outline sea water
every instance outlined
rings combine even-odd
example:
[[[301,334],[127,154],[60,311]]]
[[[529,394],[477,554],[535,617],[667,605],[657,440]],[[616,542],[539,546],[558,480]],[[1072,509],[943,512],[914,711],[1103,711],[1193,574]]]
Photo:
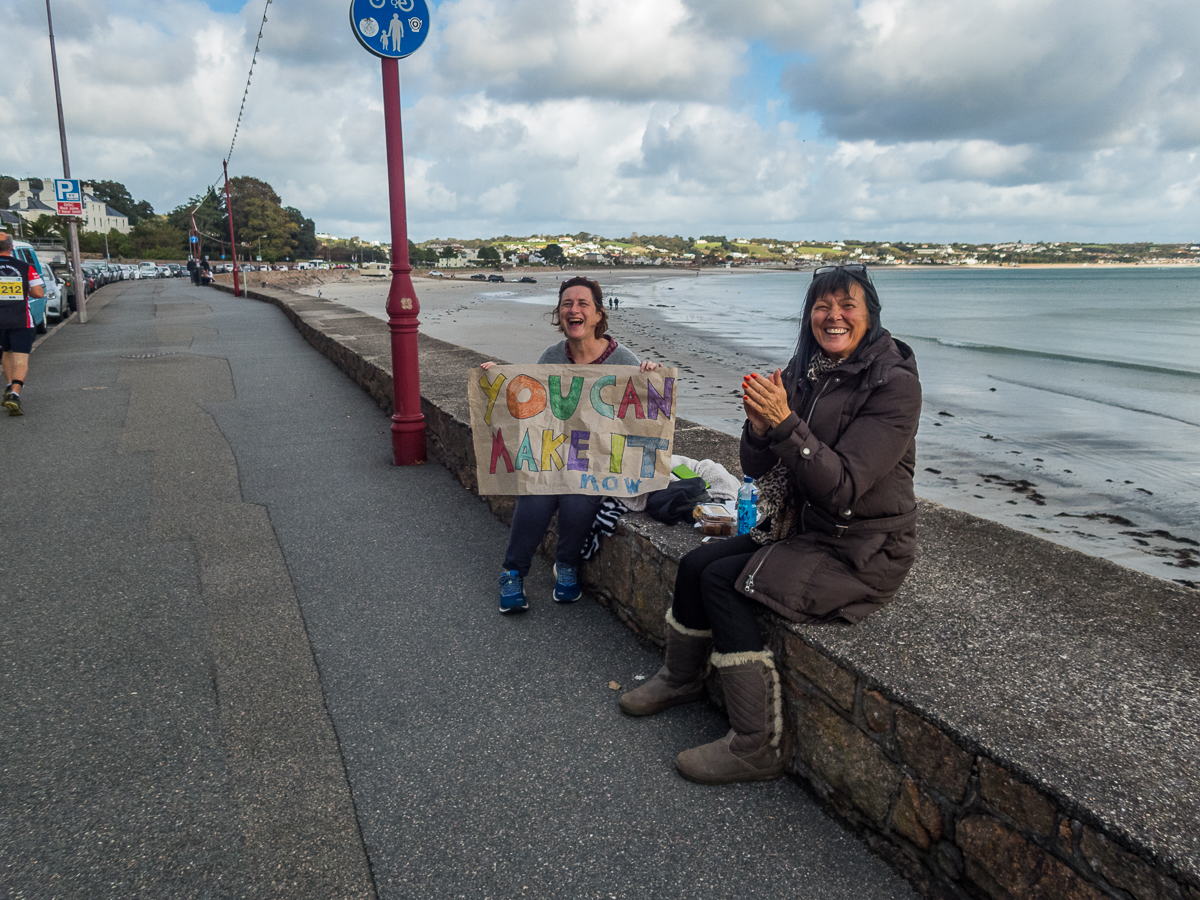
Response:
[[[1038,268],[873,268],[885,328],[915,349],[925,400],[918,438],[917,490],[922,496],[1030,531],[1161,577],[1196,585],[1200,556],[1200,269],[1169,267],[1039,269]],[[621,306],[649,306],[680,328],[699,331],[716,346],[739,348],[762,368],[783,364],[794,350],[800,310],[810,273],[736,270],[705,277],[654,277],[620,284]],[[735,408],[704,423],[731,433],[741,430]]]

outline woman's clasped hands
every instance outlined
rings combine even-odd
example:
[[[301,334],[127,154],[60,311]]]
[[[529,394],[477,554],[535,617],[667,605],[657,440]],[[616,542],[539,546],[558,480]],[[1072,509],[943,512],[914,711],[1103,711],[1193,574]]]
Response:
[[[762,437],[771,429],[783,422],[791,413],[786,390],[783,385],[781,369],[777,369],[767,378],[760,378],[756,372],[743,377],[743,404],[746,415],[755,434]]]

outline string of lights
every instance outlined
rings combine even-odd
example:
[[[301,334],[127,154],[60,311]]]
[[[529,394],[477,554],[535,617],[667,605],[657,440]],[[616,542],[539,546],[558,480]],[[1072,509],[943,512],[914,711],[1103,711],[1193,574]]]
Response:
[[[220,199],[216,184],[220,181],[223,176],[220,176],[209,185],[200,201],[190,210],[190,214],[194,216],[197,211],[206,204],[210,198],[215,198],[219,204]],[[228,243],[228,238],[222,235],[217,235],[211,234],[195,226],[193,233],[200,237],[206,238],[216,243],[224,244]],[[240,246],[250,246],[250,244],[239,242]]]
[[[207,188],[200,201],[190,210],[190,214],[194,215],[208,200],[211,197],[217,197],[216,185],[223,176],[219,176],[218,179],[214,179]]]
[[[226,162],[230,161],[235,146],[244,112],[254,70],[263,35],[263,31],[267,21],[267,9],[274,0],[266,0],[260,25],[243,95],[228,154],[226,158]]]
[[[200,202],[194,206],[190,212],[194,215],[211,198],[216,198],[218,202],[220,198],[216,186],[216,181],[208,187]],[[196,226],[194,233],[199,236],[224,245],[229,240],[227,236],[211,234]],[[251,246],[251,243],[243,242],[238,242],[240,246]]]

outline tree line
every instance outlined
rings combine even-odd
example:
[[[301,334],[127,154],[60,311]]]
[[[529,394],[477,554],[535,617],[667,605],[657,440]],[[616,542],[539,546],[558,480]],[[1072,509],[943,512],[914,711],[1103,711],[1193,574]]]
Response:
[[[94,196],[128,218],[132,229],[127,235],[114,229],[108,233],[80,232],[80,250],[87,253],[105,253],[120,258],[186,259],[193,215],[198,233],[200,252],[211,259],[232,258],[229,239],[229,221],[224,192],[211,187],[163,215],[156,214],[148,201],[135,199],[123,184],[113,181],[89,182]],[[269,183],[246,175],[229,179],[229,190],[240,260],[260,255],[268,262],[313,258],[319,251],[314,222],[295,207],[286,207]],[[24,236],[37,240],[65,240],[68,219],[47,215],[21,226]],[[0,197],[7,198],[18,190],[18,179],[0,174]],[[30,178],[31,189],[42,190],[42,179]]]

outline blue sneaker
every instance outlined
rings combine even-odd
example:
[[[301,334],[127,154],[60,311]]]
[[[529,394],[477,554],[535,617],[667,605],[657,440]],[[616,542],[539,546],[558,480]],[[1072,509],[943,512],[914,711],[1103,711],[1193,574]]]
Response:
[[[501,613],[524,612],[529,606],[523,588],[523,579],[516,570],[504,570],[499,580],[500,594],[500,604],[499,608]]]
[[[582,592],[578,582],[578,567],[557,563],[554,567],[556,582],[554,593],[554,601],[560,603],[572,603],[580,599]]]

